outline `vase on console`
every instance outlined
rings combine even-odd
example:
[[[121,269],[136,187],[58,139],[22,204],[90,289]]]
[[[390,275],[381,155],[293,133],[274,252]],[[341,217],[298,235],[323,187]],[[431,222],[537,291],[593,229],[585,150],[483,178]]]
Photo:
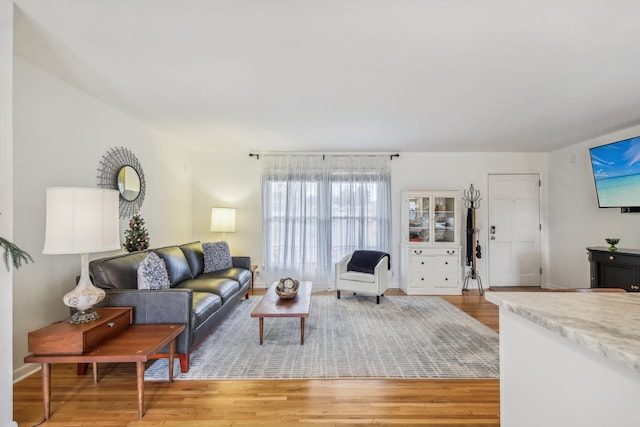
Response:
[[[617,247],[615,245],[619,243],[620,239],[618,238],[605,238],[606,242],[610,245],[609,250],[612,251],[617,251]]]

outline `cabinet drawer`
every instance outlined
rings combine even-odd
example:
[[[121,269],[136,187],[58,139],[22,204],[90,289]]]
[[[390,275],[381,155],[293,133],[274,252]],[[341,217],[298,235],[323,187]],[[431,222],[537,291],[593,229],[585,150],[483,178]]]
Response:
[[[458,288],[458,278],[456,272],[437,272],[435,273],[428,273],[424,274],[416,273],[410,275],[409,285],[413,288]]]
[[[459,248],[409,248],[409,256],[457,256],[460,252]]]
[[[132,308],[128,307],[121,308],[95,308],[96,312],[100,313],[100,318],[92,322],[80,324],[71,324],[66,321],[57,322],[34,331],[28,333],[28,351],[37,355],[54,354],[81,354],[89,350],[103,341],[121,332],[131,324],[132,316]]]
[[[94,347],[99,344],[104,340],[121,332],[130,325],[130,312],[123,312],[87,331],[84,337],[84,341],[83,352]]]
[[[456,288],[458,285],[457,274],[454,272],[436,272],[433,277],[433,286],[439,288]]]
[[[453,272],[457,271],[458,267],[458,257],[438,257],[434,258],[433,267],[436,271],[443,272]]]
[[[594,251],[591,255],[593,261],[601,263],[624,265],[627,265],[637,267],[640,263],[640,257],[631,255],[627,255],[622,253],[617,253],[609,251],[607,252],[598,252]]]
[[[410,271],[415,272],[431,271],[434,267],[434,261],[433,257],[423,256],[409,256],[409,267]]]
[[[411,287],[427,287],[432,285],[433,281],[433,274],[428,272],[421,273],[412,273],[409,277],[409,283]]]

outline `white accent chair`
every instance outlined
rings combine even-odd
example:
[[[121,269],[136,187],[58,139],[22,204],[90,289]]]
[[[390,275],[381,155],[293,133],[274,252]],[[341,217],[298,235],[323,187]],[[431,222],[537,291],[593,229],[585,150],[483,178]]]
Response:
[[[376,303],[380,304],[380,298],[388,288],[389,255],[382,256],[373,268],[373,273],[369,273],[358,271],[350,271],[348,267],[354,253],[346,256],[335,265],[335,277],[337,297],[340,300],[341,291],[351,291],[355,294],[358,293],[372,295],[376,295]],[[376,251],[358,251],[361,252],[374,252],[381,253]]]

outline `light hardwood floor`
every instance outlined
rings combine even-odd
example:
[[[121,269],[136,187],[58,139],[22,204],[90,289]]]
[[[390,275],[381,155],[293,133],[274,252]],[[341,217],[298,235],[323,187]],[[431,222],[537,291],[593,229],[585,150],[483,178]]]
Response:
[[[52,383],[51,418],[42,426],[97,426],[104,427],[127,426],[174,426],[333,425],[372,425],[487,426],[499,426],[499,380],[352,380],[275,380],[177,381],[172,383],[148,382],[145,386],[145,416],[140,422],[137,418],[136,385],[134,364],[101,365],[99,384],[93,385],[92,375],[77,376],[75,365],[54,365],[52,369]],[[35,425],[43,420],[41,376],[39,372],[14,385],[14,417],[20,427]],[[488,302],[476,292],[472,290],[461,296],[444,297],[448,301],[497,331],[498,327],[498,311],[496,306]]]

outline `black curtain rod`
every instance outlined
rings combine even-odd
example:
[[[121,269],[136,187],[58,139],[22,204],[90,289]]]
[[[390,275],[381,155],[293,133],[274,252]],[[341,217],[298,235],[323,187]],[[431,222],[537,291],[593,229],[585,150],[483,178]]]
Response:
[[[257,153],[249,153],[250,158],[251,157],[256,157],[257,160],[259,160],[261,154]],[[399,158],[400,154],[399,153],[389,154],[391,161],[395,156],[395,158]],[[343,156],[356,155],[358,154],[329,154],[332,156]],[[262,154],[265,155],[276,155],[281,156],[287,154]],[[322,153],[322,155],[324,161],[326,155]],[[364,156],[368,156],[365,153]],[[314,154],[317,155],[321,155],[319,154]]]

